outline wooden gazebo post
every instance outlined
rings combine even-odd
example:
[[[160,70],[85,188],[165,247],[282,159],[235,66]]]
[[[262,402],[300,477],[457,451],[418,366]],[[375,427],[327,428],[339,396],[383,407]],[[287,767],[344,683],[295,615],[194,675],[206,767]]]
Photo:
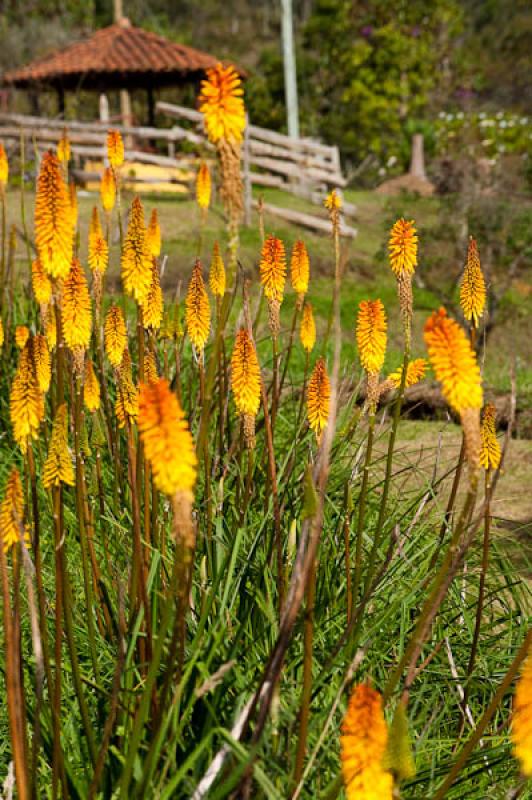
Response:
[[[130,97],[127,89],[120,89],[120,104],[122,123],[125,126],[132,126],[132,118]],[[122,0],[114,0],[114,21],[122,26],[126,27],[130,24],[128,19],[123,16],[123,4]],[[126,136],[125,139],[126,147],[131,147],[132,143],[130,136]]]

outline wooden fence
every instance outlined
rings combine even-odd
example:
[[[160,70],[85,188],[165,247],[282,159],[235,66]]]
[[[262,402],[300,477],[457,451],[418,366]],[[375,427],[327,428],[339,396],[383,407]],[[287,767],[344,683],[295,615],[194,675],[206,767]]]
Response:
[[[295,139],[273,131],[252,125],[247,125],[243,147],[243,163],[246,217],[249,222],[252,205],[251,185],[279,188],[305,198],[319,204],[331,188],[342,188],[347,184],[342,174],[338,148],[304,138]],[[196,110],[159,101],[157,105],[158,112],[172,119],[193,123],[192,128],[175,123],[169,128],[118,125],[113,123],[112,127],[121,132],[125,140],[125,160],[168,169],[168,182],[182,184],[183,190],[192,190],[194,156],[178,153],[180,144],[184,142],[194,145],[196,153],[213,151],[203,132],[202,115]],[[74,176],[81,181],[94,180],[96,176],[85,168],[85,162],[90,159],[106,160],[106,136],[109,125],[108,121],[90,122],[71,121],[0,112],[0,137],[11,150],[18,147],[23,136],[27,152],[36,149],[38,154],[55,147],[67,127],[74,164]],[[301,224],[319,230],[323,229],[323,216],[317,217],[303,213]],[[151,178],[138,175],[133,178],[135,182],[160,183],[161,177]],[[287,209],[270,206],[270,213],[285,217]],[[344,224],[344,235],[354,236],[357,231]],[[354,206],[346,205],[344,211],[350,216],[355,212]]]

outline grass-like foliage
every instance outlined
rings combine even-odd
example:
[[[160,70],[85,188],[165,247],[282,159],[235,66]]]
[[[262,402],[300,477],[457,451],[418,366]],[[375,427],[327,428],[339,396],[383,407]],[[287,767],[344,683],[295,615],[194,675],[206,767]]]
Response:
[[[15,242],[3,229],[1,273],[0,434],[0,571],[3,619],[0,774],[13,773],[18,798],[324,798],[485,798],[525,796],[524,774],[531,770],[530,677],[524,671],[512,733],[510,728],[512,685],[529,650],[527,585],[505,540],[492,525],[491,503],[510,438],[512,421],[500,448],[492,406],[483,410],[481,375],[475,352],[475,329],[485,298],[473,294],[483,282],[478,252],[472,243],[461,291],[471,324],[467,331],[440,309],[424,326],[428,361],[411,351],[412,275],[418,267],[415,224],[400,219],[390,233],[389,256],[399,295],[386,309],[378,297],[364,299],[342,331],[340,311],[344,257],[341,240],[341,198],[333,191],[326,202],[331,224],[330,313],[316,316],[304,299],[312,278],[312,256],[301,241],[284,243],[260,227],[263,248],[253,265],[239,262],[239,146],[215,115],[212,120],[228,222],[227,248],[216,246],[210,273],[202,265],[202,234],[209,223],[206,163],[201,164],[198,255],[185,297],[163,296],[159,283],[165,248],[155,213],[148,226],[138,197],[127,219],[121,210],[121,141],[115,131],[102,193],[104,218],[93,212],[88,246],[90,273],[79,261],[75,192],[68,193],[68,162],[46,154],[38,182],[31,286],[21,286],[15,275]],[[464,435],[458,462],[450,464],[438,445],[413,459],[396,449],[404,393],[431,368]],[[119,231],[124,294],[109,296],[105,289],[110,236]],[[383,376],[388,317],[401,321],[403,361],[390,376]],[[358,347],[358,362],[345,358],[345,342]],[[2,184],[2,211],[14,197],[5,193],[6,171]],[[210,83],[237,80],[221,72]],[[238,103],[231,126],[240,131]],[[279,313],[286,296],[291,314]],[[519,761],[511,757],[512,735]]]

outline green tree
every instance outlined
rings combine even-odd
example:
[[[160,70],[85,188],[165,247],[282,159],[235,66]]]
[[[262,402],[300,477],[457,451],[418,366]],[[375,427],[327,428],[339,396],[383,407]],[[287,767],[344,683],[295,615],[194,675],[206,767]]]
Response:
[[[450,91],[454,78],[453,69],[454,43],[462,24],[461,5],[454,0],[435,0],[429,4],[415,0],[318,0],[303,32],[300,64],[303,104],[312,132],[339,144],[347,156],[358,162],[370,153],[381,157],[398,152],[398,140],[403,138],[406,121],[421,117],[440,92]]]

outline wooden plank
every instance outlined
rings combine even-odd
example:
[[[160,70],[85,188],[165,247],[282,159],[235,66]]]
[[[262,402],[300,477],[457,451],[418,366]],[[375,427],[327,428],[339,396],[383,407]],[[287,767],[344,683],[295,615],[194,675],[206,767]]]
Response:
[[[251,156],[251,164],[273,172],[305,180],[310,178],[314,180],[323,182],[331,186],[344,187],[347,182],[342,176],[328,171],[311,167],[303,168],[293,163],[265,157]]]
[[[44,126],[51,128],[62,130],[66,128],[69,131],[98,131],[106,133],[109,126],[123,134],[130,134],[139,138],[156,139],[175,139],[172,127],[168,129],[144,126],[127,126],[116,124],[105,126],[100,122],[91,123],[68,120],[62,120],[18,114],[0,112],[0,122],[11,123],[19,126],[40,128]]]
[[[250,177],[252,184],[276,188],[285,189],[291,192],[290,184],[286,183],[281,177],[263,173],[250,172]]]
[[[263,203],[263,208],[265,212],[280,217],[285,220],[311,229],[330,234],[331,230],[331,224],[329,220],[309,214],[281,207],[267,203]],[[347,225],[341,219],[340,228],[340,235],[350,238],[355,238],[357,235],[357,230]],[[256,209],[258,206],[258,201],[254,200],[253,204]]]
[[[307,149],[327,156],[332,157],[333,146],[323,144],[307,138],[293,138],[283,134],[253,125],[249,125],[249,132],[250,136],[274,144],[278,144],[287,147]],[[199,111],[178,105],[160,101],[156,106],[158,111],[171,117],[187,119],[192,122],[201,123],[203,119],[203,115]]]
[[[322,156],[299,152],[295,150],[274,145],[252,139],[250,139],[250,149],[253,154],[260,156],[269,156],[287,160],[291,160],[304,165],[314,166],[319,168],[330,169],[333,164]]]

